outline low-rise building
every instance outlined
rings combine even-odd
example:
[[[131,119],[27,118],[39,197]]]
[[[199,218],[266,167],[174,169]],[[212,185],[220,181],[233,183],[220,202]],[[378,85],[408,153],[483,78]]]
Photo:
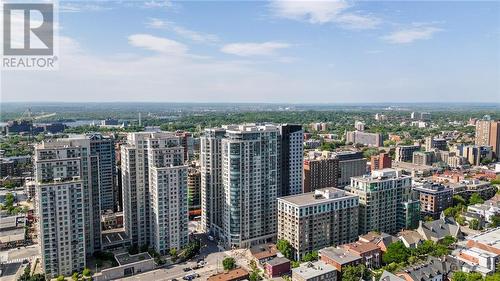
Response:
[[[311,262],[302,264],[298,267],[292,270],[292,280],[295,281],[337,281],[337,271],[333,266],[326,263],[322,261],[317,261],[315,262]]]
[[[370,242],[375,244],[380,248],[382,252],[386,252],[389,245],[399,240],[398,239],[398,238],[389,234],[381,232],[377,232],[371,231],[366,234],[359,237],[359,241],[364,242]]]
[[[362,257],[362,262],[366,267],[371,268],[379,268],[381,265],[382,252],[380,248],[375,244],[371,242],[366,242],[358,241],[351,243],[342,245],[341,247],[347,250],[352,253],[353,253]]]
[[[278,239],[283,239],[288,241],[294,249],[294,254],[297,259],[301,259],[307,253],[332,245],[339,245],[351,242],[356,240],[358,236],[357,222],[358,218],[358,197],[347,192],[336,188],[326,188],[324,189],[319,189],[313,192],[289,196],[278,198]]]
[[[208,277],[207,281],[234,281],[247,280],[249,277],[249,272],[242,268],[235,268],[237,269],[229,270],[229,271],[213,275],[209,277]]]
[[[118,266],[102,270],[101,272],[94,275],[92,280],[101,281],[113,280],[153,270],[155,267],[155,263],[153,258],[146,252],[133,255],[127,253],[123,253],[115,255],[115,259],[118,264]]]
[[[354,266],[358,265],[362,263],[362,257],[347,250],[342,248],[331,247],[327,247],[322,249],[318,251],[319,257],[321,261],[332,266],[340,273],[341,273],[343,269],[348,266]]]
[[[413,230],[405,230],[398,233],[398,239],[403,242],[404,246],[408,248],[416,248],[425,241],[424,239],[417,231]]]
[[[266,262],[264,266],[265,275],[269,278],[273,278],[278,277],[285,275],[289,275],[291,270],[291,265],[290,261],[286,258],[282,257],[276,257]]]
[[[437,242],[441,240],[447,236],[455,237],[459,239],[463,237],[463,234],[460,229],[460,225],[452,218],[444,217],[444,214],[442,214],[441,218],[437,220],[425,222],[421,221],[417,230],[418,233],[426,240],[431,240]]]
[[[257,263],[261,265],[265,264],[268,261],[273,259],[277,257],[278,251],[275,244],[263,244],[262,245],[258,245],[250,247],[250,253]]]

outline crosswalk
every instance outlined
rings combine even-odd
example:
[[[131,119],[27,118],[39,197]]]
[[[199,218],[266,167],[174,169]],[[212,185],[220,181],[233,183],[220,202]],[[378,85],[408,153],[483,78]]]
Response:
[[[5,261],[2,261],[1,264],[6,264],[21,263],[25,260],[31,261],[35,259],[35,258],[39,256],[32,256],[30,257],[15,259],[13,259]]]

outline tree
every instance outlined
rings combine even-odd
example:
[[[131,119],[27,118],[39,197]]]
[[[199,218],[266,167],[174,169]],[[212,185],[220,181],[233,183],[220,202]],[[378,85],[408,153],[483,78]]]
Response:
[[[456,222],[462,226],[464,226],[466,223],[466,221],[464,217],[459,215],[456,217]]]
[[[398,241],[389,245],[387,248],[387,251],[383,254],[382,258],[384,263],[387,264],[394,262],[398,263],[406,261],[409,258],[410,254],[410,249],[406,248],[402,241]]]
[[[457,242],[457,239],[454,237],[450,235],[448,235],[444,237],[439,243],[447,247]]]
[[[59,281],[64,281],[65,279],[65,277],[61,275],[59,275],[56,280]]]
[[[224,270],[230,270],[235,268],[236,266],[236,264],[234,258],[230,257],[226,257],[222,262]]]
[[[82,271],[83,276],[88,277],[90,277],[91,273],[90,269],[86,268],[84,268],[83,273]]]
[[[252,271],[249,275],[249,280],[252,281],[257,281],[262,280],[262,278],[257,271]]]
[[[467,281],[467,274],[466,272],[456,271],[458,272],[454,272],[451,279],[453,281]]]
[[[342,276],[342,281],[359,281],[360,279],[367,280],[371,279],[371,275],[369,270],[363,265],[358,265],[356,266],[347,266],[344,271],[343,269]]]
[[[473,229],[474,230],[478,230],[480,229],[480,225],[478,220],[476,219],[472,219],[469,223],[469,228]]]
[[[178,255],[177,250],[176,248],[173,248],[169,250],[169,255],[170,255],[173,262],[174,262],[178,259]]]
[[[294,260],[293,256],[293,252],[291,244],[286,240],[282,239],[279,239],[276,245],[278,250],[287,258],[291,260]]]
[[[469,205],[481,204],[485,202],[484,201],[479,195],[480,194],[474,193],[473,193],[469,199]]]
[[[314,251],[307,253],[302,259],[303,262],[309,262],[318,260],[318,253],[317,251]]]
[[[491,219],[491,223],[489,225],[490,227],[495,228],[499,226],[500,226],[500,216],[496,215],[492,216],[491,215],[490,221]]]
[[[78,272],[74,272],[72,276],[72,279],[76,281],[78,281],[78,274],[79,276]]]
[[[454,195],[453,198],[453,205],[455,205],[455,206],[460,204],[465,205],[467,205],[466,201],[462,196],[458,195]]]

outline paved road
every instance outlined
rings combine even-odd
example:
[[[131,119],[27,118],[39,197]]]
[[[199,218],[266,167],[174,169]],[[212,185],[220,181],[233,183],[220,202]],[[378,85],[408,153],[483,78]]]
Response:
[[[37,245],[32,245],[30,246],[11,249],[7,251],[0,251],[0,262],[5,263],[14,262],[18,262],[23,260],[39,256],[40,254],[40,247]]]

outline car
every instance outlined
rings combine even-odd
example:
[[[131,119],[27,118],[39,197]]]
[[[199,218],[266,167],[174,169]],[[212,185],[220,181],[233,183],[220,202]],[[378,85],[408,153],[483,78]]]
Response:
[[[205,260],[202,258],[201,258],[196,261],[199,263],[203,261]]]
[[[199,267],[202,267],[207,264],[206,261],[202,260],[203,261],[199,261],[198,264]]]
[[[209,235],[208,238],[210,241],[214,241],[214,237]]]
[[[188,267],[182,269],[184,270],[182,271],[187,272],[192,270],[192,269]]]
[[[197,273],[190,273],[192,274],[188,274],[183,277],[184,280],[192,280],[201,276]]]
[[[169,280],[171,281],[179,281],[175,278],[173,279]]]
[[[201,267],[202,266],[196,265],[192,267],[192,270],[195,270],[201,268]]]

